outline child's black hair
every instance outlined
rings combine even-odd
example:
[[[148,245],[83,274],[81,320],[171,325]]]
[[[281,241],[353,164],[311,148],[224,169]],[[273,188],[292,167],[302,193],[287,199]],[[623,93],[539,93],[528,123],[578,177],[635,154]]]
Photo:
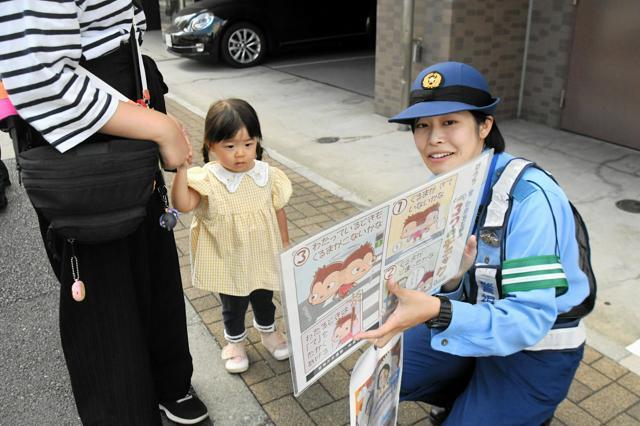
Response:
[[[209,162],[209,145],[212,143],[218,143],[233,138],[242,127],[246,127],[249,137],[256,139],[257,143],[256,148],[256,159],[261,160],[263,150],[261,144],[262,135],[257,113],[251,105],[242,99],[232,98],[218,101],[211,105],[208,111],[205,119],[204,140],[202,150],[205,163]]]

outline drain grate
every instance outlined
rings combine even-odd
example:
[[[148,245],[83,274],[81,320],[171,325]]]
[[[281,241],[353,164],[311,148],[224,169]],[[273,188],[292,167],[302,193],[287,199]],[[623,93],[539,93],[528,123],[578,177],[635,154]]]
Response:
[[[620,209],[626,212],[633,213],[640,213],[640,201],[638,200],[626,199],[625,200],[621,200],[616,202],[616,206]]]
[[[340,138],[338,137],[319,137],[321,138],[317,138],[316,141],[318,143],[325,144],[338,142]]]

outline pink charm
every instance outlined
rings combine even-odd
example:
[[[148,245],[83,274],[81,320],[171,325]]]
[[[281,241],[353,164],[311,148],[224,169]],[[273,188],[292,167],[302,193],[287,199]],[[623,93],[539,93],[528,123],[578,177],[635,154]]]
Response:
[[[73,299],[78,302],[80,302],[84,300],[85,296],[85,288],[84,283],[80,280],[76,279],[73,284],[71,290]]]

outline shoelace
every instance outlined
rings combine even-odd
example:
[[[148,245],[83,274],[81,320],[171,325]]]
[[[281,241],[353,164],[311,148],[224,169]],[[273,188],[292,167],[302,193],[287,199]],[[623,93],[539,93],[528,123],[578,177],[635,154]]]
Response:
[[[176,403],[178,403],[178,404],[193,398],[193,396],[191,394],[187,394],[186,396],[182,398],[177,400]]]

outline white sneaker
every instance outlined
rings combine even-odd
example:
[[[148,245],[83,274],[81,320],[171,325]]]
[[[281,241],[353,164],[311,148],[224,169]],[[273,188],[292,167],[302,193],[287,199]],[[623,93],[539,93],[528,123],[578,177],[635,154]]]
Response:
[[[241,373],[247,371],[249,366],[249,362],[244,343],[243,341],[238,343],[228,343],[223,349],[221,353],[222,360],[226,360],[225,367],[226,370],[231,373]]]
[[[287,341],[283,334],[277,331],[269,333],[261,333],[261,341],[263,345],[272,356],[277,360],[284,360],[289,358],[290,353]]]

